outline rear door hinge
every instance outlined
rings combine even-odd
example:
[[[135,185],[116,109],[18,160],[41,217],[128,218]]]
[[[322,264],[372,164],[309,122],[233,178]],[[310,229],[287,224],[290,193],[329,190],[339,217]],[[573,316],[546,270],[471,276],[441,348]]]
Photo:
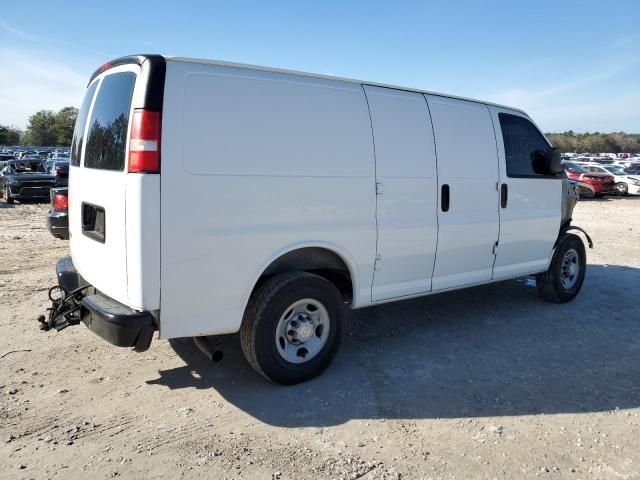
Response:
[[[377,271],[381,269],[381,257],[380,255],[376,255],[374,263],[374,271]]]
[[[376,182],[376,194],[378,195],[382,195],[383,193],[383,184],[379,182]]]
[[[497,250],[499,242],[497,240],[494,244],[493,249],[493,255],[496,255],[497,254]]]

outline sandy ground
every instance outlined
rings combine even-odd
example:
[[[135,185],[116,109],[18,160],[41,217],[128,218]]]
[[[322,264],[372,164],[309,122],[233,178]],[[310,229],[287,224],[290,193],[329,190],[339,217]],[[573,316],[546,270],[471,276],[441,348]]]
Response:
[[[575,222],[590,231],[596,248],[588,252],[589,268],[582,293],[573,303],[557,306],[539,301],[532,280],[522,279],[352,312],[345,343],[333,366],[319,379],[287,389],[269,383],[253,372],[243,358],[237,337],[228,339],[223,362],[211,365],[189,340],[154,341],[149,352],[138,354],[106,344],[82,325],[58,333],[38,331],[35,319],[47,307],[46,288],[54,282],[54,259],[67,253],[67,244],[48,235],[44,222],[45,205],[22,205],[0,208],[0,355],[12,350],[31,349],[0,358],[0,478],[250,478],[275,479],[340,478],[349,479],[446,478],[640,478],[640,198],[583,201],[576,207]]]

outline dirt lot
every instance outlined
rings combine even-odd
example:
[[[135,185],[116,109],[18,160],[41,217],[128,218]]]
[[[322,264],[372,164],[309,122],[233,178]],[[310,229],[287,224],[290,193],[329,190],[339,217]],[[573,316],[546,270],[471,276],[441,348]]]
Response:
[[[220,364],[211,365],[189,340],[157,341],[142,355],[109,346],[82,326],[55,333],[40,332],[34,319],[47,307],[46,288],[54,282],[54,259],[67,253],[67,243],[50,237],[44,225],[45,204],[0,208],[0,354],[27,348],[0,358],[0,478],[253,478],[272,479],[341,478],[640,478],[640,198],[580,202],[574,219],[592,234],[596,248],[588,252],[590,266],[582,293],[571,305],[549,305],[538,299],[531,280],[523,279],[353,312],[345,343],[333,367],[317,380],[287,389],[266,382],[247,366],[235,336],[225,346],[225,358]]]

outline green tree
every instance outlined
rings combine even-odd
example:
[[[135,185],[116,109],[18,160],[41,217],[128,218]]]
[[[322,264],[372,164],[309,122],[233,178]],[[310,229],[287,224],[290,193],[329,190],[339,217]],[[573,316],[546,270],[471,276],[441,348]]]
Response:
[[[57,136],[56,144],[62,146],[67,146],[71,144],[74,129],[77,116],[78,116],[78,108],[70,106],[72,107],[65,107],[58,111],[55,116],[55,128]]]
[[[20,141],[21,132],[14,128],[0,125],[0,145],[6,145],[4,146],[15,145],[19,145]]]
[[[29,117],[29,122],[22,142],[29,145],[48,146],[57,144],[56,114],[50,110],[40,110]]]

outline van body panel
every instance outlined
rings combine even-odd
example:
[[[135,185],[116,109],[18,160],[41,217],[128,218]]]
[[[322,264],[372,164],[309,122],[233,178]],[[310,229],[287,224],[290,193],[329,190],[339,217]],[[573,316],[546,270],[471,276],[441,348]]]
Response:
[[[514,178],[507,175],[504,139],[499,118],[500,112],[523,118],[532,124],[544,139],[540,130],[530,118],[518,111],[491,106],[489,107],[495,129],[500,165],[500,184],[506,184],[508,189],[508,200],[506,208],[500,208],[500,235],[494,270],[494,279],[501,279],[518,275],[525,275],[547,270],[551,260],[554,245],[560,231],[561,217],[562,179],[541,177],[533,178]],[[548,148],[550,143],[544,138]]]
[[[376,179],[378,183],[377,214],[378,237],[377,242],[378,266],[374,272],[372,295],[374,301],[426,292],[431,289],[431,278],[436,251],[437,233],[437,214],[435,208],[437,195],[436,160],[431,120],[424,95],[417,93],[365,85],[374,138],[376,166]]]
[[[161,298],[161,337],[231,333],[238,329],[255,280],[283,248],[292,249],[306,246],[333,245],[336,253],[344,258],[352,258],[358,287],[354,292],[354,305],[369,304],[376,238],[373,140],[365,96],[361,86],[286,75],[167,60],[163,114],[161,197]]]
[[[491,116],[486,106],[477,103],[428,95],[427,99],[434,128],[437,159],[438,191],[437,211],[438,219],[438,243],[432,283],[434,291],[491,280],[494,260],[494,247],[498,239],[499,224],[497,183],[498,177],[498,160]],[[450,197],[448,212],[442,209],[442,189],[445,185],[449,187]]]
[[[160,176],[152,174],[129,173],[126,177],[126,225],[128,306],[138,310],[157,310],[160,306]]]

